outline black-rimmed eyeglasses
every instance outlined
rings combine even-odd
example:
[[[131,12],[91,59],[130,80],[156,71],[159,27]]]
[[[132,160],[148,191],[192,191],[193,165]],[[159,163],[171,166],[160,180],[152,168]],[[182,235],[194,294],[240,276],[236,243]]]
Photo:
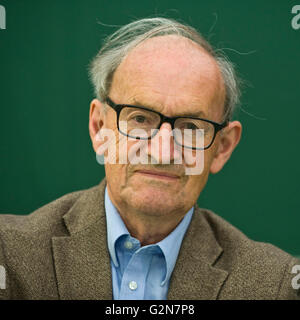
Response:
[[[174,139],[177,144],[189,149],[200,150],[208,149],[213,143],[217,133],[225,127],[227,126],[228,122],[219,123],[206,119],[194,117],[181,116],[179,117],[167,117],[160,113],[144,107],[125,104],[116,104],[108,97],[105,102],[117,112],[117,124],[119,132],[124,135],[131,138],[141,140],[147,140],[153,138],[157,133],[164,122],[169,123],[172,127]]]

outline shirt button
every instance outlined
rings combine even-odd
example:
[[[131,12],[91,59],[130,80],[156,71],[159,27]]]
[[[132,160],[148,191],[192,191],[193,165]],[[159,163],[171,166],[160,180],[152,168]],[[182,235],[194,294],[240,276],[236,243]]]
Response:
[[[128,249],[132,249],[133,245],[132,242],[128,241],[127,240],[124,244],[125,248]]]
[[[131,281],[130,283],[129,281],[129,286],[130,290],[136,290],[137,288],[137,283],[135,281]]]

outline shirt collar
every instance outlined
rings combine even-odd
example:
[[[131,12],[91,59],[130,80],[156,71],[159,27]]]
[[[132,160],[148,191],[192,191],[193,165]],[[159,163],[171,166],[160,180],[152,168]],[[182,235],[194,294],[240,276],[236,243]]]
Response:
[[[156,244],[161,248],[161,249],[165,257],[166,265],[166,275],[161,285],[164,285],[170,278],[174,268],[179,252],[184,235],[189,225],[194,211],[194,207],[192,207],[187,213],[177,227],[165,238],[161,241]]]
[[[184,235],[189,225],[194,211],[194,207],[192,207],[187,213],[182,220],[174,230],[165,238],[156,244],[162,251],[165,258],[166,266],[166,274],[164,279],[160,285],[163,285],[169,280],[174,268]],[[109,253],[116,268],[119,264],[117,258],[115,247],[116,241],[123,235],[130,235],[125,225],[116,208],[111,201],[108,194],[107,187],[105,189],[105,206],[107,225],[107,237]]]
[[[105,189],[105,206],[107,226],[107,235],[108,247],[110,255],[115,266],[117,267],[119,266],[116,254],[115,245],[116,241],[123,235],[128,234],[129,236],[129,233],[124,223],[117,210],[111,201],[108,194],[107,187]]]

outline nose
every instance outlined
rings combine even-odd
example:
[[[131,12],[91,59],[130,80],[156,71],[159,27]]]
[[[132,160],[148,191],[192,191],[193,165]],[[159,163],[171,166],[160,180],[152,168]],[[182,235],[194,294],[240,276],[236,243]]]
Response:
[[[156,134],[148,143],[148,147],[147,151],[149,156],[151,157],[151,161],[155,163],[166,164],[170,164],[175,162],[173,161],[180,159],[180,153],[178,149],[177,144],[174,144],[174,140],[172,128],[170,123],[164,122],[161,126],[159,130]]]

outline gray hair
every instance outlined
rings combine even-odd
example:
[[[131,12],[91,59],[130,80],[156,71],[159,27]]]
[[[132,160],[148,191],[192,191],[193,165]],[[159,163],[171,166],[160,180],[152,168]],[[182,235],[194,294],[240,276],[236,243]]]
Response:
[[[103,103],[108,96],[112,81],[113,75],[115,71],[122,61],[134,47],[146,40],[153,37],[168,35],[178,35],[190,39],[206,50],[216,61],[220,69],[224,82],[226,94],[224,105],[224,119],[231,119],[236,105],[238,104],[240,95],[239,82],[232,63],[227,58],[221,50],[214,50],[212,46],[208,43],[200,33],[192,27],[178,22],[172,19],[160,18],[147,18],[133,22],[122,27],[106,38],[100,51],[92,61],[90,65],[90,77],[94,87],[95,96]]]

